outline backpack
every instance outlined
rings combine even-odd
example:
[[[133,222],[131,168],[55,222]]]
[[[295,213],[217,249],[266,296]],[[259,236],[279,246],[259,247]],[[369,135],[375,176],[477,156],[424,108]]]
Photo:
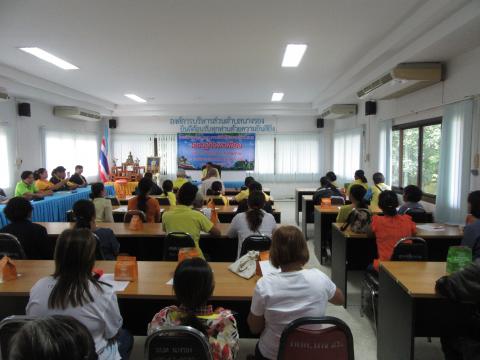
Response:
[[[352,232],[359,233],[367,233],[368,230],[371,223],[372,215],[369,209],[359,208],[361,209],[353,209],[349,215],[346,222],[342,227],[341,230],[344,231],[349,227]]]

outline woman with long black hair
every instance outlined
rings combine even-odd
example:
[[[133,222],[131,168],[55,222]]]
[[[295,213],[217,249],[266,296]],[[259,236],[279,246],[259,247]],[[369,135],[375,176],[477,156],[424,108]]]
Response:
[[[239,349],[239,336],[236,321],[231,312],[222,308],[214,309],[208,302],[214,291],[215,284],[213,271],[205,260],[201,258],[194,258],[185,260],[178,264],[174,274],[173,283],[173,289],[180,306],[170,306],[163,309],[155,315],[148,327],[148,334],[154,333],[156,329],[171,326],[181,325],[190,326],[205,334],[208,338],[214,359],[228,360],[235,359]]]
[[[271,237],[277,226],[274,216],[263,209],[265,205],[265,196],[262,191],[253,191],[249,193],[248,202],[248,210],[245,212],[237,214],[233,219],[228,231],[227,236],[231,238],[238,238],[238,248],[237,257],[239,256],[243,242],[248,236],[255,235],[265,235]]]
[[[151,180],[146,178],[142,178],[138,184],[137,193],[138,195],[132,198],[128,202],[128,210],[138,210],[143,211],[146,215],[148,223],[160,222],[160,206],[157,200],[149,196],[152,184]]]

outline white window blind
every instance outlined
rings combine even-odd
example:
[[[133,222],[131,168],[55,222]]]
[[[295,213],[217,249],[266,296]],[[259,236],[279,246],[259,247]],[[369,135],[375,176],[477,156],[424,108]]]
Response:
[[[0,170],[1,168],[0,175],[0,188],[5,189],[10,187],[11,168],[9,163],[9,159],[10,155],[8,150],[7,135],[6,130],[0,126]]]
[[[98,176],[99,142],[96,133],[86,133],[80,134],[45,130],[44,136],[45,150],[45,162],[46,168],[50,171],[56,167],[62,165],[69,171],[73,173],[76,165],[82,165],[84,169],[84,176],[92,178]]]
[[[275,170],[275,135],[256,135],[255,154],[255,174],[269,174],[273,175]]]
[[[153,135],[120,134],[114,134],[112,138],[112,148],[113,150],[112,159],[116,159],[117,166],[126,161],[130,152],[132,155],[134,160],[139,159],[141,166],[146,166],[147,157],[154,156],[153,141]]]
[[[158,155],[160,158],[160,173],[169,177],[175,176],[177,172],[177,135],[173,134],[165,134],[163,135],[157,135],[158,151]]]
[[[333,143],[334,152],[333,163],[333,170],[341,182],[350,181],[353,177],[356,170],[360,168],[361,156],[362,128],[360,128],[335,133]]]

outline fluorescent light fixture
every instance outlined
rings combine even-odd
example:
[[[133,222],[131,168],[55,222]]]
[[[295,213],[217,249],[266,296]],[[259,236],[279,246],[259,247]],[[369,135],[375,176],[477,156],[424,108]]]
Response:
[[[24,47],[19,49],[34,56],[40,59],[50,63],[56,66],[65,70],[74,70],[79,69],[78,67],[40,48],[36,47]]]
[[[144,103],[148,102],[144,99],[134,94],[125,94],[126,97],[130,98],[130,99],[140,103]]]
[[[288,44],[286,47],[282,63],[282,67],[298,67],[300,63],[307,48],[307,44]]]
[[[284,97],[284,93],[274,92],[272,95],[271,101],[274,102],[278,102],[282,101],[283,97]]]

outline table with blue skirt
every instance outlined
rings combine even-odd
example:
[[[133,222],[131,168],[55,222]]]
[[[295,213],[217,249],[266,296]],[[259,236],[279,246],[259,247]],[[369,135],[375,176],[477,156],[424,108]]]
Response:
[[[87,187],[71,191],[63,191],[55,192],[54,195],[45,197],[43,200],[35,201],[31,201],[33,208],[32,221],[37,222],[63,222],[67,221],[66,212],[72,209],[74,203],[79,200],[84,199],[89,199],[91,191],[90,186]],[[7,225],[8,221],[5,216],[4,211],[5,205],[0,205],[0,228]],[[108,196],[115,196],[115,192],[113,186],[106,186],[105,189]]]

